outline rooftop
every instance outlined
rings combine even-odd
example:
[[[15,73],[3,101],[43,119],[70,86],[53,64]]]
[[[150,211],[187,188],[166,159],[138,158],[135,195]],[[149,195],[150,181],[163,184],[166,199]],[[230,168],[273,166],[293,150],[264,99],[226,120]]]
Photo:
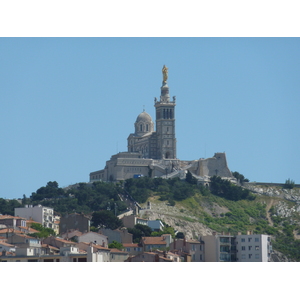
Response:
[[[160,244],[162,245],[166,245],[166,241],[162,238],[164,237],[144,237],[143,236],[142,241],[145,245],[156,245]]]

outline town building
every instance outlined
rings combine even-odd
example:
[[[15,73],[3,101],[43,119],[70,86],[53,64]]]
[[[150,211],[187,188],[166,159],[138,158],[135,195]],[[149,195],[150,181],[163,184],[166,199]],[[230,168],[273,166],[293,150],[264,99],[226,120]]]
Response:
[[[130,234],[126,228],[123,228],[114,230],[107,228],[102,228],[97,232],[106,236],[107,236],[108,242],[108,244],[112,243],[114,241],[121,243],[132,243],[133,239],[133,235],[131,233]]]
[[[235,240],[237,253],[236,254],[236,260],[239,262],[269,262],[271,257],[272,247],[271,240],[270,236],[262,234],[249,234],[247,235],[237,235]]]
[[[45,227],[53,229],[55,227],[54,224],[54,218],[53,209],[48,207],[45,207],[41,205],[34,206],[32,205],[25,205],[25,207],[17,208],[15,208],[15,216],[25,218],[29,220],[30,219],[37,222],[42,224]]]
[[[72,230],[77,230],[83,233],[85,232],[89,232],[90,230],[90,220],[91,218],[86,216],[83,214],[75,213],[71,213],[73,214],[68,214],[60,218],[59,227],[59,233],[62,234]]]
[[[103,247],[108,247],[108,239],[105,235],[90,231],[90,232],[85,233],[77,237],[77,239],[79,243],[82,242],[90,243],[91,242],[97,245],[101,245]]]
[[[213,235],[205,236],[200,236],[200,241],[204,242],[205,256],[205,262],[269,262],[272,250],[271,237],[267,235],[261,234],[253,234],[249,230],[246,235],[242,235],[218,234],[214,233]]]
[[[191,258],[190,261],[197,262],[204,262],[204,243],[199,241],[193,240],[188,240],[184,239],[174,239],[174,240],[170,245],[170,251],[174,252],[174,250],[179,255],[183,257],[187,257],[188,256]]]
[[[8,228],[13,228],[20,227],[26,227],[26,218],[12,216],[10,215],[0,215],[0,224],[4,225]]]

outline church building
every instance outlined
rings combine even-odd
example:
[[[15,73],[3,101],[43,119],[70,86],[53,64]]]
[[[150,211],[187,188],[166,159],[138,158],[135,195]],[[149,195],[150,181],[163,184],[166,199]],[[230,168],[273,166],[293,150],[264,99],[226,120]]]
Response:
[[[225,153],[216,153],[213,158],[195,160],[191,161],[182,161],[177,158],[176,153],[175,116],[176,97],[174,95],[170,100],[169,88],[167,83],[168,75],[168,69],[165,65],[162,70],[163,79],[161,89],[160,99],[154,98],[155,116],[156,116],[155,125],[150,115],[145,111],[139,114],[134,124],[135,132],[128,135],[127,152],[120,152],[112,156],[110,160],[106,162],[106,167],[102,170],[90,173],[90,182],[97,181],[116,181],[145,176],[170,178],[176,176],[184,179],[188,169],[201,183],[208,182],[210,176],[217,175],[226,178],[234,178],[227,166]]]

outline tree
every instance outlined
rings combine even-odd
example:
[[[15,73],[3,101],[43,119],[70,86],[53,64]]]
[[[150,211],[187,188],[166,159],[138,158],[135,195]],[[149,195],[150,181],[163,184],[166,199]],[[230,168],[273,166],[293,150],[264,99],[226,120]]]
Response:
[[[109,248],[115,248],[121,250],[124,248],[122,244],[123,243],[120,243],[116,241],[111,241],[113,242],[109,244],[108,247]]]
[[[184,239],[184,233],[182,232],[177,232],[176,236],[175,237],[179,239]]]
[[[29,235],[34,237],[41,238],[47,238],[49,236],[55,236],[56,234],[54,230],[50,228],[45,227],[38,223],[33,223],[30,227],[40,232],[29,234]]]
[[[114,215],[111,211],[105,210],[100,210],[102,211],[95,212],[93,213],[91,221],[94,227],[97,227],[104,226],[113,230],[123,226],[123,224],[121,220]]]
[[[191,184],[197,184],[197,180],[192,174],[188,169],[188,171],[186,175],[186,182],[190,183]]]
[[[128,228],[128,232],[132,234],[133,236],[133,242],[135,243],[139,243],[142,237],[145,236],[151,236],[152,234],[152,229],[148,226],[140,224],[136,224],[133,228]]]
[[[295,185],[295,182],[289,178],[289,179],[286,180],[284,186],[285,189],[293,189]]]
[[[240,174],[239,172],[235,171],[236,172],[232,172],[232,175],[238,180],[241,185],[243,185],[244,182],[249,182],[249,179],[245,178],[244,175]]]

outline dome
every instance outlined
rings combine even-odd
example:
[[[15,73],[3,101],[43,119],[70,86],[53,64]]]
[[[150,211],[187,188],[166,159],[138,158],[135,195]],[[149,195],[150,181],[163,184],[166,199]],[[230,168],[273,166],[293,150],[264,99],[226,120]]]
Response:
[[[143,111],[143,112],[139,114],[136,120],[136,123],[143,122],[147,122],[151,123],[152,122],[152,118],[151,117],[147,112]]]
[[[135,125],[135,134],[139,136],[144,136],[142,135],[148,134],[154,131],[154,124],[150,115],[144,111],[143,112],[139,114],[136,120]]]

